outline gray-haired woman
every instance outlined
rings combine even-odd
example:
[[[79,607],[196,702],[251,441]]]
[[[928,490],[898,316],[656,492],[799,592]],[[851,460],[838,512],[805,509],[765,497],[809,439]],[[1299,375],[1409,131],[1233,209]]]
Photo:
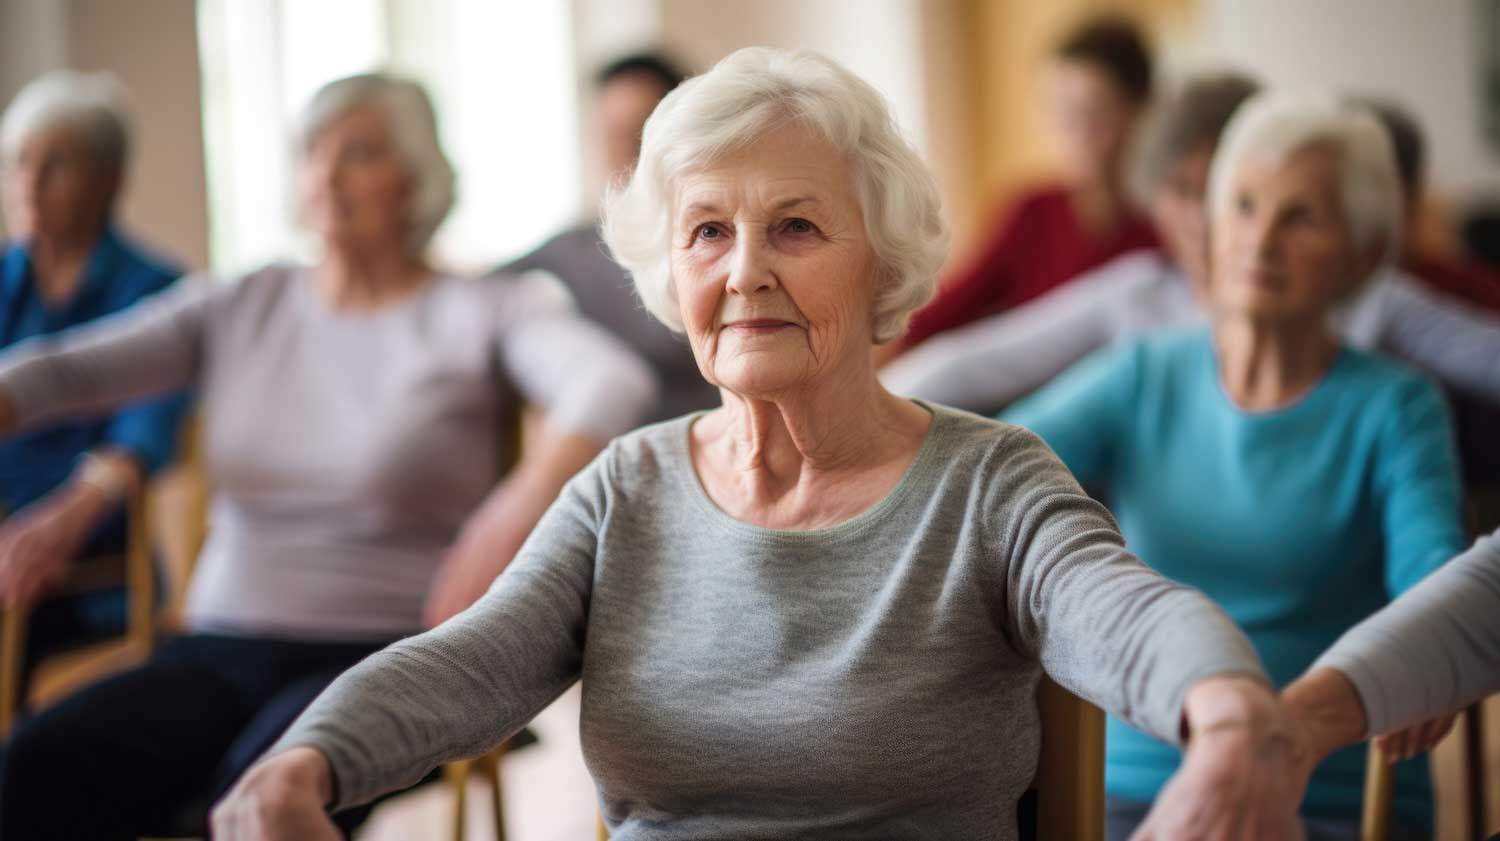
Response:
[[[845,69],[814,54],[747,48],[668,95],[647,123],[639,168],[607,205],[606,238],[654,314],[687,334],[704,375],[721,389],[723,407],[654,426],[619,440],[569,484],[509,569],[477,605],[440,628],[378,654],[338,680],[215,811],[217,839],[332,838],[325,810],[359,803],[419,778],[436,764],[500,743],[573,682],[583,678],[582,740],[616,839],[921,838],[1014,839],[1017,799],[1031,779],[1039,747],[1034,688],[1043,669],[1067,687],[1171,740],[1192,734],[1184,787],[1214,788],[1230,778],[1242,838],[1268,839],[1292,830],[1280,787],[1291,784],[1282,715],[1243,636],[1207,599],[1156,576],[1125,551],[1111,520],[1035,437],[1015,427],[891,396],[876,381],[870,346],[894,338],[929,295],[947,241],[932,177],[898,132],[880,95]]]
[[[439,623],[477,598],[509,560],[568,477],[653,406],[655,382],[648,368],[613,339],[572,313],[557,293],[508,278],[474,281],[438,273],[422,255],[453,199],[453,181],[426,94],[412,82],[365,75],[331,83],[313,98],[300,133],[297,187],[302,220],[321,242],[324,254],[311,268],[276,264],[227,285],[190,281],[120,317],[67,335],[56,344],[0,356],[0,428],[12,432],[51,418],[191,385],[200,393],[208,471],[216,489],[209,539],[200,556],[187,603],[188,634],[170,642],[145,665],[88,690],[24,724],[6,747],[0,770],[0,838],[134,838],[154,831],[193,800],[210,803],[338,673],[386,644]],[[515,468],[500,482],[502,466],[514,458],[501,434],[522,397],[545,410],[545,420]]]

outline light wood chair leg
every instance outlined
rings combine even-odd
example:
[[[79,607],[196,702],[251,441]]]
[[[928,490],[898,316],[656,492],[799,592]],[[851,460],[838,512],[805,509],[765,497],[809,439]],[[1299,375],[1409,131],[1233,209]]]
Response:
[[[596,834],[597,841],[608,841],[609,837],[609,831],[601,816],[596,816],[597,827]]]
[[[480,760],[483,765],[484,773],[489,778],[493,820],[494,824],[494,833],[496,841],[506,841],[505,820],[502,786],[501,764],[505,751],[504,746],[488,754]]]
[[[1360,834],[1361,841],[1387,841],[1390,829],[1394,780],[1394,768],[1387,761],[1382,751],[1371,742],[1367,755],[1367,767]]]
[[[467,783],[473,768],[473,761],[462,760],[447,764],[444,769],[444,774],[454,793],[453,841],[465,841],[465,830]]]
[[[7,737],[19,714],[23,700],[21,696],[22,674],[29,614],[25,609],[4,609],[0,627],[0,738]]]
[[[1042,748],[1034,786],[1038,793],[1037,836],[1042,839],[1065,838],[1081,841],[1104,841],[1104,769],[1105,719],[1101,710],[1074,696],[1045,676],[1037,689],[1038,706],[1042,713]]]

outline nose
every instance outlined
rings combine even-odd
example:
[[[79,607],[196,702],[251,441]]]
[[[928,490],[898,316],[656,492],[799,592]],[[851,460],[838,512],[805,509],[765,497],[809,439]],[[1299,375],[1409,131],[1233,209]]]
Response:
[[[772,290],[778,285],[773,257],[764,236],[746,235],[737,238],[730,267],[727,287],[728,293],[746,297]]]

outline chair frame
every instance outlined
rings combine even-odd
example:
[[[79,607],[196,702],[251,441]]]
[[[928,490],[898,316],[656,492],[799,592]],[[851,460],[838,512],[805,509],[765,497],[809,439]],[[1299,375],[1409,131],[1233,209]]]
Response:
[[[1483,700],[1466,708],[1462,713],[1465,732],[1464,747],[1468,805],[1466,837],[1478,838],[1487,829],[1486,791],[1488,778],[1484,752]],[[1387,841],[1390,835],[1394,793],[1394,768],[1373,741],[1369,743],[1360,833],[1360,841]]]
[[[143,488],[128,494],[125,503],[128,512],[127,543],[125,555],[82,560],[64,584],[62,592],[85,592],[104,580],[118,581],[123,576],[115,568],[122,567],[127,596],[127,625],[123,636],[84,646],[49,658],[38,665],[36,675],[48,674],[58,684],[75,687],[98,673],[99,665],[123,658],[140,659],[149,654],[157,640],[155,563],[150,541],[148,490]],[[7,736],[29,699],[21,697],[30,606],[4,609],[0,622],[0,738]],[[32,697],[38,695],[34,687],[43,681],[33,680]]]

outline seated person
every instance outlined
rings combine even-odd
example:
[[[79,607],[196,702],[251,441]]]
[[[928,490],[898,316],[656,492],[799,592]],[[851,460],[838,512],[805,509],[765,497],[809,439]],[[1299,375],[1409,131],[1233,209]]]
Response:
[[[1295,809],[1282,794],[1290,756],[1278,746],[1283,719],[1245,637],[1202,595],[1161,578],[1128,553],[1104,508],[1086,496],[1042,442],[1022,429],[885,393],[875,376],[871,347],[899,336],[910,313],[928,297],[947,242],[934,179],[900,135],[880,94],[842,67],[814,53],[745,48],[667,96],[646,125],[639,167],[606,207],[604,235],[655,317],[686,334],[704,375],[721,390],[722,406],[623,436],[567,487],[507,571],[474,607],[439,628],[378,653],[337,680],[214,811],[216,841],[313,841],[335,837],[326,811],[364,802],[422,777],[435,765],[497,745],[573,683],[582,679],[581,741],[613,839],[1016,839],[1018,801],[1034,774],[1040,734],[1034,692],[1043,669],[1065,687],[1173,742],[1190,736],[1188,783],[1210,784],[1227,772],[1243,782],[1226,801],[1225,838],[1291,839]]]
[[[1213,327],[1161,334],[1098,352],[1004,415],[1042,436],[1080,481],[1108,498],[1132,551],[1170,579],[1196,587],[1221,604],[1249,635],[1274,682],[1281,686],[1302,673],[1340,634],[1424,577],[1462,548],[1461,495],[1449,415],[1440,391],[1426,378],[1387,359],[1347,347],[1328,326],[1330,311],[1353,295],[1400,249],[1400,190],[1389,141],[1374,118],[1329,99],[1261,94],[1238,110],[1213,161],[1208,198],[1212,248],[1207,296]],[[1108,838],[1125,841],[1180,762],[1174,746],[1112,717],[1107,732]],[[1311,838],[1357,839],[1365,753],[1355,750],[1330,756],[1314,773],[1303,808]],[[1398,770],[1396,837],[1427,838],[1431,833],[1431,793],[1425,763],[1409,763]]]
[[[322,257],[313,266],[272,265],[229,284],[189,280],[124,314],[0,356],[0,431],[24,431],[44,421],[195,385],[201,398],[207,471],[215,489],[209,535],[189,589],[186,635],[169,641],[142,666],[96,685],[26,722],[12,737],[0,762],[0,838],[133,839],[175,819],[188,803],[218,795],[340,672],[387,644],[444,621],[477,599],[511,558],[566,480],[591,460],[609,438],[631,428],[656,399],[651,371],[618,342],[567,308],[561,290],[514,281],[483,282],[440,273],[425,258],[427,243],[452,204],[454,180],[426,93],[413,82],[367,74],[336,81],[319,90],[305,110],[297,138],[297,198],[302,221],[320,240]],[[515,467],[501,472],[517,455],[501,435],[523,398],[546,412]],[[363,815],[340,817],[347,832]]]
[[[608,254],[594,220],[559,233],[532,252],[500,269],[500,274],[518,274],[539,268],[557,277],[572,294],[582,314],[614,333],[656,369],[661,398],[649,417],[654,422],[717,405],[718,393],[701,375],[686,341],[660,323],[641,307],[628,276]],[[593,140],[598,163],[612,179],[628,176],[639,154],[642,126],[659,101],[682,81],[682,75],[662,57],[646,54],[625,56],[604,67],[595,78]]]
[[[1056,147],[1062,152],[1065,182],[1031,192],[1016,202],[966,269],[945,284],[934,301],[916,315],[900,346],[916,345],[940,333],[1023,304],[1120,255],[1157,244],[1149,221],[1136,209],[1126,186],[1127,154],[1132,134],[1151,97],[1152,59],[1142,36],[1133,25],[1113,18],[1088,22],[1068,35],[1054,51],[1047,70],[1047,107]]]
[[[37,339],[133,306],[142,298],[170,286],[181,272],[145,249],[120,231],[113,217],[127,165],[129,141],[128,120],[119,86],[111,77],[63,71],[34,80],[15,97],[0,121],[0,204],[13,239],[0,254],[0,348]],[[187,398],[175,394],[43,426],[0,444],[0,600],[8,607],[30,607],[23,675],[48,654],[124,631],[126,624],[124,585],[81,593],[52,596],[80,559],[122,555],[127,543],[123,498],[172,456]]]

